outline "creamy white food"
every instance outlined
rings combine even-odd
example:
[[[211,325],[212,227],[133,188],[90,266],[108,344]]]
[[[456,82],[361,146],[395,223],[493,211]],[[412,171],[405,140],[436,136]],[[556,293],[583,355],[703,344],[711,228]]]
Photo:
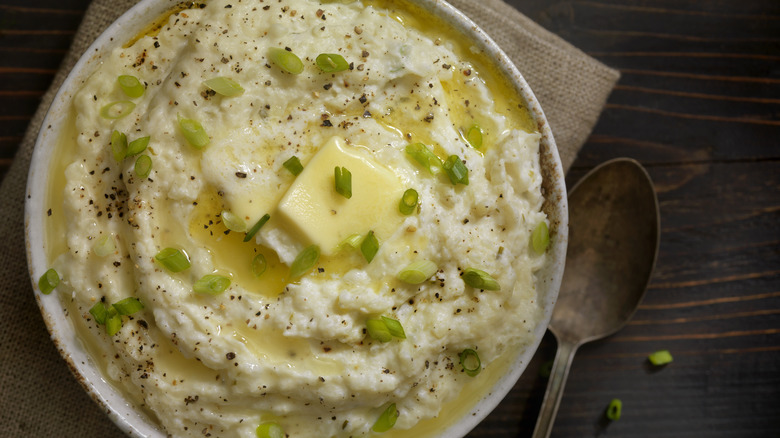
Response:
[[[64,232],[52,261],[63,280],[59,290],[69,312],[106,376],[173,436],[252,437],[259,423],[276,420],[290,436],[366,436],[387,403],[395,403],[400,413],[393,431],[412,429],[421,421],[439,416],[444,403],[456,400],[467,383],[483,378],[502,355],[514,354],[529,343],[541,315],[534,274],[545,262],[529,245],[530,232],[543,220],[538,134],[530,131],[525,113],[481,67],[470,47],[417,11],[385,10],[382,3],[297,0],[216,0],[172,14],[153,30],[107,57],[73,100],[75,150],[61,166],[65,183],[54,185],[53,217]],[[442,159],[457,154],[468,169],[468,185],[451,183],[444,172],[434,176],[404,152],[408,144],[424,142]],[[97,302],[114,303],[126,297],[137,297],[145,309],[123,318],[122,330],[110,338],[88,311]],[[135,156],[115,161],[109,142],[113,131],[125,133],[129,141],[148,135],[152,172],[144,179],[134,172]],[[366,320],[382,316],[399,320],[408,338],[381,343],[366,335]],[[400,271],[418,259],[434,261],[439,270],[423,284],[411,285],[397,279]],[[299,279],[289,279],[289,265],[300,251],[315,243],[323,252],[317,264]],[[251,226],[267,213],[272,219],[247,243],[242,232],[227,231],[219,214],[230,211]],[[230,288],[214,296],[193,293],[193,282],[212,272],[231,278]],[[288,48],[304,62],[302,74],[289,74],[269,60],[269,48]],[[500,283],[500,290],[479,290],[465,284],[460,275],[466,267],[487,271]],[[178,117],[198,120],[210,137],[209,145],[195,149],[182,134]],[[173,274],[154,259],[167,247],[184,249],[192,266]],[[343,240],[374,231],[380,247],[371,263]],[[340,53],[351,65],[347,71],[323,74],[313,62],[320,53]],[[213,92],[202,83],[218,76],[238,81],[245,92],[229,98]],[[333,163],[352,170],[352,199],[334,193]],[[466,348],[478,351],[483,373],[473,378],[464,372],[457,355]],[[128,98],[116,84],[119,74],[139,77],[146,89],[142,97]],[[136,104],[131,114],[115,120],[101,117],[101,107],[124,99]],[[402,215],[397,207],[402,193],[412,187],[419,193],[420,205],[411,215]],[[484,131],[482,148],[470,147],[463,135],[475,123]],[[262,252],[269,267],[259,278],[252,274],[251,260]],[[282,165],[296,155],[306,169],[296,177]],[[102,257],[96,247],[108,235],[116,250]]]

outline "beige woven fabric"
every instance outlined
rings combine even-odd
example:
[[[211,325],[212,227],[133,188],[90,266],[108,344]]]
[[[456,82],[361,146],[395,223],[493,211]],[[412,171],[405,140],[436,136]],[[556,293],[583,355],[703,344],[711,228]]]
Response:
[[[95,0],[88,9],[71,48],[29,127],[11,169],[0,187],[0,337],[0,437],[121,437],[122,433],[89,398],[71,374],[50,340],[34,299],[26,266],[23,219],[24,197],[28,168],[34,141],[46,110],[50,104],[54,93],[78,58],[105,27],[137,1],[133,0]],[[500,0],[450,0],[453,4],[467,14],[493,37],[517,65],[531,86],[545,111],[558,144],[564,168],[568,169],[595,123],[619,75],[542,28]]]

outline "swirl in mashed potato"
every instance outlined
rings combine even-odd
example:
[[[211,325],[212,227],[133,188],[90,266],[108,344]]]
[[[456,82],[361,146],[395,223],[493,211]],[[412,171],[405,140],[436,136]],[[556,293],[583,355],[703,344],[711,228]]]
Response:
[[[529,125],[526,110],[510,99],[468,44],[414,8],[405,9],[395,2],[318,2],[310,0],[215,0],[170,14],[157,28],[110,54],[73,99],[75,153],[60,165],[66,182],[54,188],[63,198],[53,209],[66,230],[63,247],[52,262],[63,279],[62,296],[93,355],[113,383],[127,394],[172,436],[252,437],[262,421],[277,421],[290,436],[359,436],[372,434],[371,427],[388,403],[395,403],[400,414],[393,430],[405,430],[439,415],[443,405],[456,399],[468,384],[486,376],[498,358],[525,347],[540,316],[534,274],[545,262],[529,245],[530,232],[543,221],[538,135]],[[468,184],[453,184],[444,171],[433,175],[406,152],[407,145],[423,143],[442,160],[455,154],[468,170]],[[98,302],[113,303],[136,296],[145,309],[124,318],[120,331],[111,337],[88,311]],[[136,156],[115,160],[110,143],[113,131],[124,133],[129,141],[149,135],[150,175],[140,178],[134,168]],[[382,316],[400,321],[407,338],[380,342],[367,335],[366,320]],[[409,284],[397,279],[400,271],[419,259],[432,261],[438,270],[422,284]],[[322,254],[314,267],[299,278],[290,278],[288,267],[304,248],[317,244]],[[192,267],[174,274],[154,259],[162,248],[183,249]],[[194,281],[214,272],[232,280],[226,291],[213,296],[193,292]],[[268,58],[272,47],[289,50],[303,60],[303,73],[289,74]],[[460,274],[468,267],[486,271],[500,284],[500,290],[481,290],[465,284]],[[210,138],[207,146],[196,149],[185,139],[178,121],[182,118],[198,121]],[[223,211],[250,227],[267,213],[271,218],[248,243],[244,233],[226,229]],[[353,195],[349,200],[333,191],[333,163],[351,170]],[[347,70],[325,74],[314,63],[320,53],[338,53],[350,64]],[[380,247],[371,263],[347,241],[372,231]],[[230,97],[215,93],[203,83],[220,76],[239,83],[244,92]],[[142,97],[128,98],[116,83],[119,75],[135,75],[146,88]],[[471,378],[459,363],[460,351],[477,350],[484,370]],[[125,99],[136,104],[130,113],[114,120],[100,115],[105,105]],[[419,193],[419,205],[409,216],[399,213],[400,196],[411,187]],[[466,132],[476,125],[482,133],[482,147],[470,146]],[[297,177],[282,164],[295,155],[305,168]],[[252,260],[262,253],[268,268],[259,276],[253,275]],[[115,245],[108,255],[94,248],[108,241]]]

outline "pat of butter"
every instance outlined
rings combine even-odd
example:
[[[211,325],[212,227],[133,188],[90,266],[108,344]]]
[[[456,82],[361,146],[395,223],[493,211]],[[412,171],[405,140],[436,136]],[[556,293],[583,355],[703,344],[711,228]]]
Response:
[[[323,254],[328,255],[333,253],[344,239],[356,233],[364,235],[372,229],[380,242],[392,235],[403,219],[398,210],[398,205],[404,189],[398,177],[389,169],[373,160],[362,148],[348,145],[342,138],[332,137],[309,162],[286,193],[278,206],[277,215],[287,229],[301,240],[319,246]],[[337,166],[347,168],[352,173],[352,197],[348,199],[336,192],[334,170]]]

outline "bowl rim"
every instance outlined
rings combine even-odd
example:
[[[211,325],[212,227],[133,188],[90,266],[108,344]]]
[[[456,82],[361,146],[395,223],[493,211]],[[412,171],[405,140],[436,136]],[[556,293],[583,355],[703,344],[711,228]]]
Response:
[[[52,160],[50,151],[55,147],[69,110],[71,98],[100,63],[102,58],[127,40],[127,35],[134,35],[146,27],[151,19],[157,18],[180,3],[180,0],[143,0],[124,13],[100,34],[79,59],[58,90],[46,114],[36,140],[28,173],[25,204],[25,239],[28,268],[36,300],[53,342],[79,383],[117,426],[129,436],[166,436],[165,432],[148,416],[105,378],[98,364],[93,361],[79,340],[59,298],[55,299],[44,298],[37,285],[37,279],[49,268],[46,253],[45,230],[47,178]],[[533,341],[512,360],[508,370],[480,400],[476,401],[471,410],[440,433],[439,437],[464,436],[482,421],[501,401],[516,383],[535,353],[549,323],[562,278],[568,239],[568,208],[564,174],[553,135],[538,101],[518,69],[493,39],[462,12],[443,0],[408,0],[440,18],[471,40],[496,66],[500,74],[505,76],[526,105],[541,135],[540,149],[545,185],[545,210],[551,223],[551,235],[547,264],[538,274],[542,305],[542,317],[533,332]]]

